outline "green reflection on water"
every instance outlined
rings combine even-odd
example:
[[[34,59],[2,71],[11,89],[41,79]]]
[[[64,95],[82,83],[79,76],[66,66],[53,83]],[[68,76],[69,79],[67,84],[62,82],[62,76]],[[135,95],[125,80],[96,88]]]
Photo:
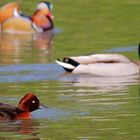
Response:
[[[10,126],[11,129],[9,135],[17,139],[22,139],[22,136],[27,136],[27,138],[33,137],[37,138],[52,139],[99,139],[113,139],[111,138],[120,139],[139,139],[139,127],[140,115],[139,111],[140,109],[139,85],[131,86],[126,86],[125,89],[104,92],[100,92],[100,90],[90,87],[87,88],[85,87],[66,86],[65,83],[54,82],[44,81],[46,82],[37,83],[9,84],[1,84],[1,102],[5,101],[8,103],[17,104],[18,101],[26,91],[27,92],[29,88],[31,91],[35,91],[37,95],[43,104],[48,105],[51,109],[58,108],[70,114],[66,115],[62,115],[59,119],[59,116],[56,120],[52,114],[52,118],[45,118],[41,119],[39,118],[33,119],[32,124],[23,126],[16,124]],[[17,126],[21,130],[29,130],[30,133],[19,133],[19,131],[14,131],[17,130]],[[8,127],[7,127],[4,134],[9,131]],[[106,90],[106,86],[102,88]],[[1,137],[3,134],[1,131]],[[35,133],[37,135],[32,135]],[[8,137],[8,135],[5,136]]]
[[[0,139],[4,140],[5,139],[13,140],[18,139],[35,140],[50,139],[73,139],[88,140],[92,139],[107,140],[113,139],[118,140],[140,140],[140,135],[139,131],[140,125],[140,116],[139,85],[137,84],[126,86],[120,89],[119,87],[114,90],[108,90],[108,87],[102,87],[102,90],[93,86],[87,87],[86,82],[84,86],[75,86],[73,81],[65,83],[61,81],[46,81],[15,83],[0,83],[0,96],[1,94],[0,102],[4,102],[14,104],[16,105],[20,99],[27,92],[32,91],[36,93],[41,101],[43,103],[53,108],[57,108],[70,113],[55,120],[52,116],[52,119],[45,118],[43,119],[38,118],[33,120],[32,124],[30,124],[28,128],[24,127],[23,128],[18,124],[8,125],[6,129],[2,126],[3,131],[0,131]],[[55,17],[55,27],[61,29],[61,33],[54,35],[54,38],[48,38],[54,42],[53,49],[44,48],[40,48],[40,39],[46,46],[48,42],[43,42],[47,40],[38,37],[36,41],[33,41],[34,37],[30,36],[21,38],[19,43],[16,48],[13,40],[15,37],[11,36],[8,40],[4,41],[2,46],[2,40],[0,45],[0,60],[1,64],[42,63],[54,63],[54,59],[69,55],[89,54],[95,52],[99,52],[116,47],[120,47],[137,46],[139,41],[140,21],[139,15],[140,11],[140,4],[139,0],[122,0],[124,1],[116,0],[115,1],[109,0],[77,0],[79,1],[71,0],[65,0],[57,1],[53,0],[51,1],[54,5],[53,13]],[[29,15],[34,11],[36,3],[41,0],[32,0],[24,2],[21,0],[17,0],[21,5],[22,10]],[[131,58],[137,59],[137,51],[133,52],[123,52]],[[12,0],[0,0],[0,6],[10,1]],[[32,133],[27,133],[23,134],[18,131],[24,129]],[[10,49],[5,47],[10,44]]]

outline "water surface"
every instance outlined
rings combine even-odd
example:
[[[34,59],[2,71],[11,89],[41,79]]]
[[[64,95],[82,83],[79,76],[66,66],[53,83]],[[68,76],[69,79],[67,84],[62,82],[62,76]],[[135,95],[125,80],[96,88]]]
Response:
[[[0,102],[2,102],[17,105],[19,101],[26,93],[31,91],[36,93],[41,102],[42,103],[49,107],[32,112],[33,119],[29,120],[0,123],[0,140],[42,140],[61,139],[96,140],[140,140],[140,135],[139,131],[140,125],[140,100],[139,79],[139,75],[128,76],[124,77],[102,77],[85,74],[84,75],[80,74],[76,75],[65,73],[63,69],[55,63],[55,59],[65,56],[89,54],[94,53],[116,53],[123,54],[134,60],[138,59],[137,46],[139,42],[140,20],[139,16],[140,10],[140,3],[138,0],[132,1],[128,0],[120,1],[113,1],[109,0],[101,1],[82,0],[78,1],[53,1],[54,5],[55,29],[56,30],[41,34],[0,34]],[[23,3],[21,0],[17,1],[22,4],[24,12],[31,14],[33,11],[36,3],[32,0]],[[0,5],[2,5],[10,0],[1,0]]]

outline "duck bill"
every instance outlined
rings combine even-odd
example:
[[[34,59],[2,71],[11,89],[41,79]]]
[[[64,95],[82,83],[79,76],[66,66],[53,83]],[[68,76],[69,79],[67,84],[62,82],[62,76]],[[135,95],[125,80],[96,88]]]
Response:
[[[49,108],[50,107],[43,105],[41,102],[40,104],[39,109]]]

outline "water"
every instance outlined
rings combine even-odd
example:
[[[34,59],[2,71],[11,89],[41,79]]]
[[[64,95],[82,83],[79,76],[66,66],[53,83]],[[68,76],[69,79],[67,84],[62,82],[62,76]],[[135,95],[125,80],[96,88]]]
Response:
[[[53,61],[51,61],[54,54],[50,55],[47,46],[43,50],[38,47],[38,51],[26,41],[17,45],[18,50],[8,49],[9,53],[5,55],[7,48],[4,48],[1,52],[4,61],[1,61],[0,72],[1,97],[0,102],[4,102],[14,104],[16,105],[22,96],[27,92],[32,91],[36,93],[42,103],[49,107],[32,112],[33,119],[0,124],[0,139],[5,140],[31,140],[54,139],[78,139],[82,140],[97,139],[101,140],[104,139],[139,139],[139,119],[139,105],[140,94],[139,91],[139,79],[138,75],[122,77],[100,77],[86,74],[82,75],[83,74],[74,75],[65,73],[64,70]],[[30,55],[35,52],[38,55],[37,59],[31,59]],[[41,61],[43,52],[45,59]],[[24,43],[28,46],[21,47]],[[16,60],[14,62],[12,58]],[[33,45],[34,41],[32,41]]]
[[[0,102],[17,105],[19,101],[26,93],[31,91],[35,93],[43,104],[48,107],[32,112],[33,119],[29,120],[22,120],[11,122],[6,122],[0,123],[0,140],[58,140],[66,139],[89,140],[140,140],[140,135],[139,131],[140,125],[140,100],[139,75],[128,76],[124,77],[102,77],[86,74],[80,74],[76,75],[65,73],[63,69],[55,63],[55,59],[60,58],[60,60],[64,56],[89,54],[97,52],[106,53],[110,52],[123,54],[135,60],[137,59],[137,48],[136,46],[139,41],[139,27],[134,24],[139,25],[139,19],[137,13],[139,13],[139,1],[137,0],[131,2],[130,0],[120,1],[97,1],[93,2],[89,0],[81,0],[79,1],[64,1],[58,2],[54,1],[55,25],[54,31],[40,34],[1,34],[0,39]],[[23,5],[23,9],[34,4],[32,0]],[[6,3],[4,0],[2,3]]]

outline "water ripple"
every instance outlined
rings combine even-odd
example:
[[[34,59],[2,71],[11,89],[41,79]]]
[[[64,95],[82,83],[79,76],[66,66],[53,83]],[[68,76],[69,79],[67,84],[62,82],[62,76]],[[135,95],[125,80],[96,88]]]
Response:
[[[60,70],[55,67],[55,64],[20,64],[22,65],[18,64],[20,65],[2,65],[0,68],[0,82],[21,82],[30,81],[47,80],[54,80],[58,79],[58,73],[60,73]],[[57,74],[56,72],[57,70]]]

